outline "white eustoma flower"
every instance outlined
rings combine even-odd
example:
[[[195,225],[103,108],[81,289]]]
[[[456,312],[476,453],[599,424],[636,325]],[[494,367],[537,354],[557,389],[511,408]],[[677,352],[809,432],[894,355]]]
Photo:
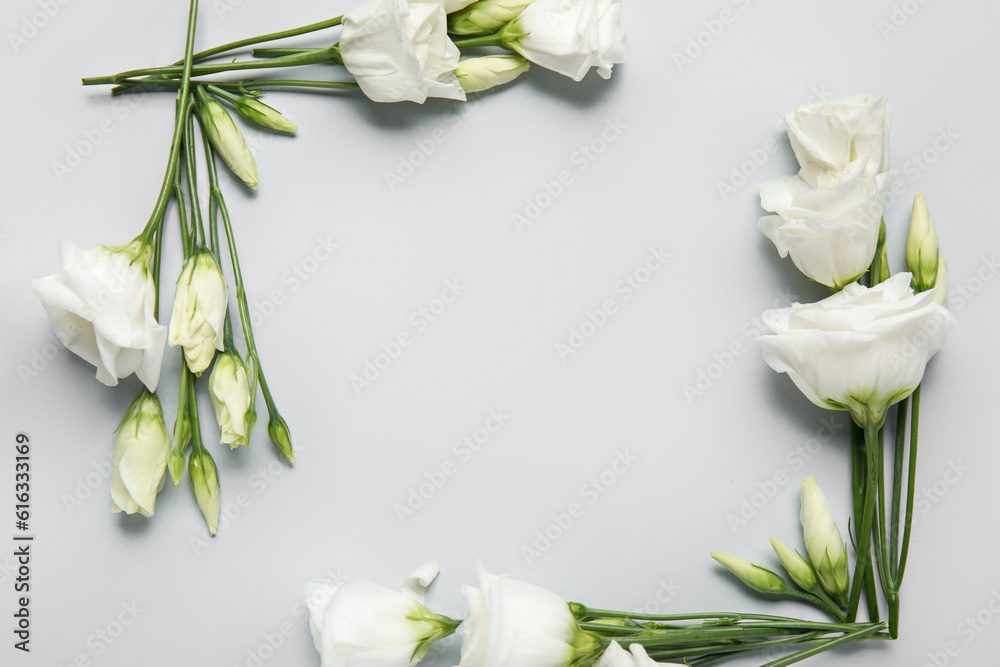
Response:
[[[32,289],[43,304],[57,336],[67,348],[97,368],[96,378],[108,386],[116,386],[118,379],[134,374],[153,392],[158,383],[167,331],[155,319],[156,290],[149,267],[152,248],[137,241],[121,247],[96,246],[85,251],[71,241],[63,241],[59,248],[61,272],[31,282]]]
[[[910,273],[899,273],[871,289],[856,283],[846,286],[844,290],[814,304],[793,304],[790,308],[765,311],[761,320],[775,333],[756,339],[763,349],[765,362],[776,371],[788,374],[805,396],[818,406],[835,410],[848,410],[859,425],[882,425],[889,406],[908,396],[920,384],[927,362],[942,346],[945,331],[954,325],[954,318],[948,310],[933,302],[934,292],[930,291],[915,295],[910,287]]]
[[[250,387],[245,365],[235,351],[225,351],[218,356],[209,379],[209,391],[220,430],[220,444],[229,444],[232,449],[242,445],[249,446],[245,418],[250,401]]]
[[[595,663],[594,667],[652,667],[665,664],[681,664],[679,663],[669,663],[657,662],[650,658],[641,644],[631,644],[628,652],[615,641],[612,641],[600,659]]]
[[[201,126],[212,145],[233,173],[237,176],[250,188],[256,188],[259,184],[259,177],[256,164],[243,136],[226,109],[216,100],[207,96],[199,86],[199,99],[197,111]]]
[[[345,66],[355,78],[366,96],[377,102],[395,102],[407,100],[422,103],[429,97],[466,100],[465,92],[458,81],[455,72],[461,54],[447,34],[447,18],[442,0],[370,0],[344,15],[339,49]]]
[[[345,583],[326,581],[310,582],[305,589],[306,602],[310,613],[310,628],[316,649],[320,653],[322,667],[402,667],[417,664],[436,639],[451,634],[457,622],[429,611],[422,603],[427,588],[439,572],[438,564],[432,562],[417,570],[405,580],[402,593],[365,580],[351,580]]]
[[[836,523],[828,499],[820,488],[814,476],[801,479],[801,509],[800,516],[806,548],[823,589],[843,606],[847,604],[850,585],[850,579],[847,548]]]
[[[480,560],[477,564],[480,588],[464,586],[463,590],[470,607],[470,615],[456,631],[462,638],[461,661],[459,667],[561,667],[573,664],[580,656],[591,655],[598,649],[596,640],[580,629],[567,603],[550,591],[505,575],[493,575]]]
[[[132,403],[117,430],[110,481],[113,511],[131,514],[138,512],[146,516],[153,516],[156,496],[163,484],[168,452],[170,448],[169,436],[164,422],[161,405],[156,395],[144,390]]]
[[[210,365],[216,350],[223,350],[224,323],[228,305],[228,292],[219,267],[212,253],[200,250],[186,260],[177,283],[169,333],[170,346],[182,345],[188,368],[199,376]]]
[[[597,67],[602,78],[609,79],[614,64],[626,62],[626,55],[624,41],[625,32],[621,14],[621,0],[536,0],[529,5],[500,33],[504,46],[513,49],[534,63],[579,81],[587,74],[591,67]]]
[[[835,289],[858,280],[868,269],[875,255],[883,209],[890,185],[898,172],[887,172],[871,178],[864,175],[865,161],[859,161],[850,168],[851,174],[832,187],[815,189],[798,176],[791,176],[760,184],[761,207],[778,215],[760,217],[757,228],[773,242],[781,257],[790,256],[797,268],[810,278]]]
[[[801,168],[799,175],[812,187],[826,187],[839,181],[852,162],[865,160],[864,176],[873,177],[888,170],[889,156],[889,136],[892,114],[887,98],[869,94],[813,104],[802,105],[780,115],[786,123],[789,140]]]
[[[512,81],[528,70],[529,66],[527,60],[520,56],[510,55],[494,55],[488,56],[463,59],[456,70],[456,74],[460,83],[467,93],[480,92]]]

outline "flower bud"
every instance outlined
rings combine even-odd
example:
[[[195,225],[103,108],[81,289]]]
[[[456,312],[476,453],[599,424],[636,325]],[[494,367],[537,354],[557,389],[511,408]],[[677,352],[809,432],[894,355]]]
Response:
[[[214,536],[217,532],[220,502],[218,474],[216,466],[210,454],[203,448],[192,452],[188,461],[189,474],[196,499],[206,521],[210,534]]]
[[[891,275],[887,247],[883,245],[879,249],[878,275],[873,277],[873,284],[878,284],[887,281]]]
[[[772,546],[792,580],[803,590],[812,591],[816,589],[818,584],[815,572],[809,562],[796,551],[791,549],[774,537],[770,537]]]
[[[453,34],[460,35],[480,35],[494,32],[516,18],[533,0],[480,0],[463,9],[448,16],[448,31]]]
[[[290,463],[294,463],[295,459],[290,437],[290,433],[286,421],[278,414],[276,413],[271,415],[267,428],[269,436],[273,444],[279,453],[287,459]]]
[[[177,284],[168,340],[171,346],[182,345],[189,370],[199,376],[210,365],[216,349],[223,350],[224,321],[228,307],[228,292],[220,269],[212,253],[204,250],[197,252],[186,260]]]
[[[175,487],[179,486],[182,475],[185,465],[185,448],[174,446],[169,451],[167,459],[167,467],[172,481]]]
[[[201,126],[212,145],[232,171],[236,175],[250,188],[256,188],[259,183],[259,179],[255,161],[240,131],[229,114],[220,102],[209,97],[198,88],[200,93],[197,111]]]
[[[751,588],[761,593],[776,594],[786,592],[789,588],[787,582],[780,576],[768,569],[739,557],[715,551],[711,551],[711,557],[724,566],[745,584]]]
[[[913,276],[913,286],[915,292],[922,292],[934,288],[939,262],[939,243],[934,224],[928,209],[922,192],[918,192],[914,200],[913,210],[910,227],[906,243],[906,263]]]
[[[220,444],[229,444],[232,450],[241,445],[248,446],[248,432],[246,428],[246,414],[250,401],[250,389],[245,366],[238,353],[232,350],[227,350],[217,356],[209,382],[209,391],[220,430]]]
[[[460,84],[467,93],[479,92],[511,82],[529,69],[529,62],[521,56],[513,55],[495,55],[462,59],[455,71]]]
[[[823,589],[842,606],[847,605],[850,580],[848,565],[848,553],[827,498],[819,486],[814,476],[809,476],[801,480],[802,504],[800,516],[806,548]]]
[[[156,394],[144,389],[133,401],[118,428],[115,442],[111,476],[112,511],[130,514],[138,512],[146,516],[153,516],[156,495],[162,487],[170,443],[159,400]]]
[[[938,270],[935,282],[935,293],[933,298],[933,302],[945,307],[947,306],[947,299],[949,288],[947,269],[947,261],[943,258],[939,258]]]
[[[297,132],[297,126],[278,111],[252,97],[239,97],[234,103],[237,112],[247,119],[267,128],[282,132],[293,133]]]

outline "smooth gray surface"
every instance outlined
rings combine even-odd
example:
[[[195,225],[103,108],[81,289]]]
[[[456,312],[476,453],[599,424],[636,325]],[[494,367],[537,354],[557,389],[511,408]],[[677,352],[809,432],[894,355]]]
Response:
[[[254,133],[262,184],[252,196],[231,183],[226,189],[254,307],[263,315],[275,291],[282,301],[256,330],[263,361],[300,455],[294,469],[278,464],[261,422],[248,452],[214,450],[230,513],[243,493],[245,507],[210,541],[187,484],[161,492],[153,520],[111,515],[107,481],[91,474],[110,457],[114,428],[139,386],[133,377],[113,391],[95,381],[93,368],[51,343],[49,324],[27,283],[58,269],[57,242],[68,237],[83,245],[124,243],[142,229],[160,186],[174,114],[171,95],[111,99],[106,88],[82,89],[79,78],[172,61],[182,52],[186,2],[11,0],[3,6],[4,144],[0,254],[3,300],[0,478],[1,554],[11,553],[13,436],[23,430],[33,437],[33,653],[13,651],[11,556],[0,556],[0,663],[40,665],[250,665],[276,633],[286,635],[267,665],[319,665],[297,606],[305,581],[357,575],[392,585],[430,558],[444,566],[428,604],[457,618],[466,612],[459,584],[474,583],[474,558],[594,606],[682,611],[739,610],[820,616],[794,602],[773,603],[741,589],[707,557],[711,549],[735,552],[777,569],[768,536],[799,546],[797,479],[814,473],[833,501],[845,536],[850,503],[848,445],[844,431],[804,463],[796,455],[830,418],[764,365],[754,344],[754,317],[789,296],[808,301],[822,296],[754,228],[760,211],[753,184],[796,170],[776,113],[819,95],[888,94],[895,109],[891,160],[907,190],[886,208],[893,267],[898,270],[913,193],[925,191],[951,269],[952,303],[960,324],[930,367],[924,393],[917,518],[903,598],[901,640],[822,655],[812,665],[991,665],[1000,649],[996,500],[997,253],[998,7],[968,2],[625,2],[630,60],[607,83],[592,74],[581,85],[538,69],[517,84],[471,103],[377,106],[353,95],[275,93],[266,98],[302,127],[296,139]],[[197,42],[201,47],[328,17],[351,7],[350,2],[204,1]],[[554,347],[609,297],[620,310],[565,364]],[[350,380],[401,331],[414,333],[414,342],[360,395]],[[575,501],[585,512],[542,556],[527,564],[521,550]],[[520,234],[510,219],[565,168],[573,182]],[[458,471],[403,524],[393,507],[449,461]],[[668,262],[628,301],[614,286],[644,262],[651,246],[671,253]],[[743,352],[703,395],[688,402],[681,389],[735,344]],[[413,175],[391,192],[384,177],[440,129],[445,137]],[[458,299],[421,333],[410,315],[437,297],[450,279],[466,286]],[[680,72],[673,58],[726,9],[734,20]],[[582,486],[611,465],[618,451],[638,459],[595,503]],[[733,531],[727,518],[779,473],[787,479],[749,522]],[[493,409],[510,417],[471,457],[453,446],[483,424]],[[113,128],[71,172],[58,178],[52,166],[102,126]],[[726,199],[717,187],[767,145],[778,148]],[[576,152],[610,124],[623,128],[582,172]],[[180,361],[170,352],[160,392],[172,424]],[[9,40],[37,18],[43,4],[59,9],[17,50]],[[111,644],[98,638],[133,603],[142,611]],[[340,245],[328,260],[311,264],[321,238]],[[37,355],[51,356],[36,377],[18,374]],[[431,664],[456,664],[457,641]],[[164,276],[180,264],[174,235]],[[923,170],[913,159],[925,153],[935,161]],[[895,15],[899,30],[882,34]]]

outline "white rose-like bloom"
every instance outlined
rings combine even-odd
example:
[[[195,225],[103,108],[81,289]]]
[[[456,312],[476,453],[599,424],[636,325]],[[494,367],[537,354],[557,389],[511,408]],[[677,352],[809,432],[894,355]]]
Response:
[[[153,516],[156,496],[163,484],[168,452],[170,448],[169,436],[164,422],[161,405],[156,395],[144,390],[132,403],[117,431],[114,450],[110,484],[113,511],[131,514],[138,512],[146,516]]]
[[[340,51],[345,67],[356,79],[365,95],[376,102],[396,102],[406,100],[422,103],[429,97],[466,100],[465,92],[454,73],[461,54],[447,34],[447,18],[442,0],[429,0],[422,2],[411,0],[371,0],[345,14],[340,41]]]
[[[865,176],[873,177],[888,170],[889,156],[889,136],[892,114],[887,98],[869,94],[814,104],[802,105],[780,115],[786,123],[789,140],[801,168],[799,175],[813,187],[825,187],[837,182],[850,163],[866,159]]]
[[[759,218],[758,229],[773,242],[781,257],[790,256],[797,268],[810,278],[835,289],[858,280],[868,269],[875,255],[883,209],[892,182],[898,172],[889,172],[870,178],[863,174],[866,161],[859,161],[849,169],[852,173],[843,180],[829,188],[814,189],[798,176],[783,177],[759,185],[762,209],[778,214]]]
[[[245,420],[246,413],[250,402],[250,387],[245,365],[237,353],[229,350],[218,355],[209,380],[209,391],[220,430],[220,444],[229,444],[231,449],[243,445],[248,446],[248,437]]]
[[[842,606],[847,605],[850,585],[850,579],[847,549],[837,525],[831,508],[827,498],[819,486],[814,476],[801,479],[801,509],[800,516],[806,548],[822,587]]]
[[[621,0],[536,0],[529,5],[500,33],[505,46],[513,49],[534,63],[579,81],[587,74],[591,67],[597,67],[602,78],[609,79],[614,64],[626,62],[626,55],[624,41],[625,31],[621,15]]]
[[[679,664],[677,663],[665,663],[657,662],[650,658],[641,644],[632,644],[627,651],[619,645],[616,641],[612,641],[594,667],[652,667],[663,664]]]
[[[847,286],[840,292],[813,304],[793,304],[790,308],[766,311],[761,319],[775,333],[756,339],[763,349],[765,362],[777,372],[787,373],[807,398],[820,407],[850,411],[856,424],[881,426],[888,407],[908,396],[921,382],[927,362],[941,348],[945,331],[954,325],[954,317],[947,309],[933,302],[934,290],[914,295],[910,285],[910,273],[899,273],[871,289],[856,283]]]
[[[496,575],[489,572],[481,560],[477,564],[480,587],[462,586],[470,607],[470,615],[456,631],[462,638],[461,661],[459,667],[560,667],[575,663],[579,656],[593,654],[598,643],[589,635],[581,631],[567,603],[553,593],[535,585],[515,579],[508,575]]]
[[[96,246],[85,251],[71,241],[63,241],[59,248],[61,272],[31,282],[33,290],[44,306],[56,335],[67,348],[97,368],[96,378],[108,386],[117,385],[118,379],[134,374],[153,392],[158,384],[167,329],[157,322],[154,313],[156,289],[148,267],[152,249],[137,241],[122,247]]]
[[[330,581],[317,581],[307,584],[305,591],[306,602],[310,613],[310,628],[316,649],[321,655],[322,667],[402,667],[417,664],[436,639],[451,634],[457,622],[429,611],[422,603],[425,591],[439,572],[438,564],[431,562],[416,571],[404,582],[402,593],[365,580],[353,580],[340,584]]]
[[[169,342],[171,346],[182,345],[188,368],[199,376],[210,364],[217,350],[223,350],[224,323],[228,305],[228,292],[221,271],[212,254],[207,251],[199,251],[186,260],[178,279],[169,331]]]

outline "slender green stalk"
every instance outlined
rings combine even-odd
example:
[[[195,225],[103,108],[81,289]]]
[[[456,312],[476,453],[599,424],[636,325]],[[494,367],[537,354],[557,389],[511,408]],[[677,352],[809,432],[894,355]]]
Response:
[[[341,25],[343,16],[337,17],[296,28],[262,35],[232,42],[196,53],[193,57],[193,61],[200,61],[225,52],[260,43],[288,38]]]
[[[863,443],[864,437],[863,429],[852,422],[850,426],[851,440],[852,476],[853,514],[855,518],[853,525],[854,534],[851,541],[857,551],[860,527],[856,519],[863,514],[864,498],[864,481],[866,477],[866,468]],[[864,579],[863,583],[870,621],[878,622],[880,618],[874,570],[870,561],[864,571]]]
[[[281,57],[291,55],[299,55],[306,53],[313,52],[317,50],[312,48],[262,48],[255,49],[250,53],[253,57],[266,58]]]
[[[873,544],[875,553],[875,562],[877,566],[881,588],[885,594],[889,589],[888,541],[886,535],[885,499],[884,442],[884,429],[880,429],[878,434],[877,451],[877,494],[876,517],[873,528],[874,532]]]
[[[897,415],[895,435],[894,463],[893,474],[893,493],[890,518],[889,549],[889,579],[894,587],[898,575],[899,543],[900,534],[899,527],[901,500],[904,473],[903,469],[906,445],[906,437],[909,399],[903,399],[897,406]]]
[[[863,584],[865,578],[864,573],[866,568],[870,565],[872,525],[875,512],[875,501],[877,493],[877,481],[878,463],[877,458],[878,426],[869,422],[865,426],[865,439],[864,446],[866,470],[866,476],[861,524],[861,528],[858,534],[857,561],[855,569],[847,615],[848,620],[853,622],[856,618]]]
[[[186,160],[186,180],[191,199],[192,221],[192,232],[197,234],[196,244],[203,248],[207,242],[201,212],[200,201],[197,188],[197,172],[195,156],[193,119],[189,113],[186,124],[186,130],[184,143]]]
[[[848,643],[861,641],[871,637],[886,627],[884,623],[879,623],[867,628],[846,634],[841,637],[823,642],[819,645],[766,664],[761,667],[785,667],[836,647]]]
[[[916,470],[921,387],[919,384],[911,396],[910,448],[907,472],[908,473],[906,506],[903,535],[901,545],[897,575],[894,580],[894,587],[898,590],[903,577],[907,560],[911,532],[915,491]]]
[[[181,85],[177,100],[175,128],[168,160],[168,164],[159,195],[148,223],[140,236],[147,238],[157,227],[165,214],[168,203],[173,190],[174,176],[179,160],[180,146],[189,105],[189,90],[192,67],[193,48],[197,17],[198,5],[198,0],[191,0],[189,12],[188,28],[186,41],[184,62],[180,67]]]
[[[459,48],[485,47],[490,46],[504,46],[502,38],[499,34],[492,34],[482,36],[456,40],[453,43]]]
[[[126,79],[147,76],[183,77],[200,76],[225,72],[300,66],[325,62],[338,57],[334,46],[308,53],[263,60],[192,66],[174,66],[133,70],[109,76],[82,79],[83,85],[97,85],[116,84]]]
[[[805,634],[762,641],[742,642],[695,647],[659,650],[648,650],[649,657],[656,661],[668,660],[693,656],[706,656],[710,654],[723,654],[756,650],[792,644],[809,642],[823,635],[821,631],[814,631]],[[720,659],[726,656],[720,655]]]
[[[235,91],[249,95],[259,95],[265,88],[290,88],[344,90],[360,90],[360,85],[352,81],[332,81],[281,79],[247,79],[235,82],[199,80],[195,82],[227,90]],[[147,79],[124,80],[110,92],[114,95],[125,93],[140,88],[145,89],[151,86],[167,88],[179,88],[180,82],[175,79]]]

